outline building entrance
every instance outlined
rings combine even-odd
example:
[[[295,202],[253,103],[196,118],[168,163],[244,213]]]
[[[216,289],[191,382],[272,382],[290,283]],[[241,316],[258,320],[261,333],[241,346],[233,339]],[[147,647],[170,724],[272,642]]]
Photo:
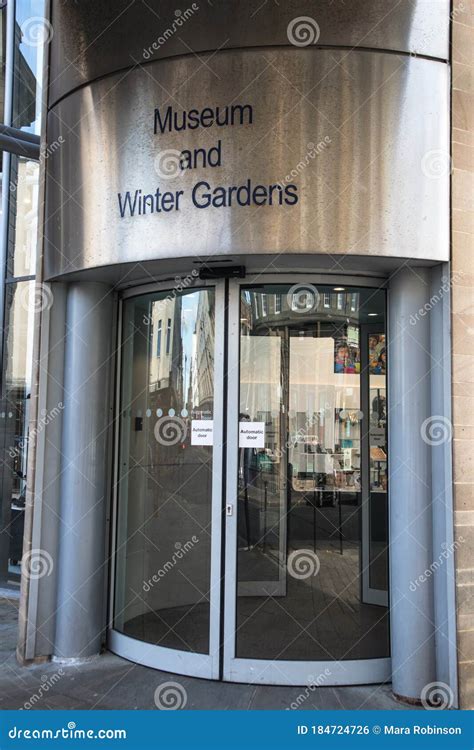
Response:
[[[113,613],[109,647],[128,658],[166,670],[205,677],[278,684],[308,684],[312,677],[327,685],[382,681],[389,677],[387,438],[385,291],[379,287],[269,279],[263,283],[224,281],[179,291],[155,288],[129,294],[122,302],[118,445],[117,449]]]

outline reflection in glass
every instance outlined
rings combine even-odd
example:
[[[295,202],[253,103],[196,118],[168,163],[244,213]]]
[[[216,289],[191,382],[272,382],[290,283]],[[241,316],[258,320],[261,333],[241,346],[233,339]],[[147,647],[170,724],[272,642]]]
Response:
[[[244,289],[241,295],[240,382],[240,427],[263,425],[263,436],[252,445],[239,446],[238,558],[236,656],[243,658],[314,661],[387,657],[389,648],[387,608],[363,602],[361,565],[362,427],[368,420],[361,410],[361,331],[373,314],[384,324],[384,291],[348,289],[343,292],[325,288],[295,293],[293,286],[268,285]],[[378,524],[385,522],[386,506],[374,509]]]
[[[44,0],[22,0],[15,5],[15,33],[14,68],[13,108],[12,126],[40,135],[41,101],[41,84],[45,51],[52,32],[49,23],[44,19],[45,7]]]
[[[28,426],[31,385],[31,372],[34,313],[34,282],[29,281],[6,285],[6,319],[4,345],[3,373],[0,412],[0,437],[3,463],[0,512],[0,585],[19,583],[23,536],[26,484],[26,470],[28,450]]]
[[[370,586],[375,589],[388,590],[388,569],[387,486],[388,482],[387,467],[387,415],[386,392],[386,343],[384,334],[370,334],[369,339],[369,396],[370,418],[369,438],[370,462],[369,480],[370,484],[370,504],[369,525],[370,533],[369,568]]]
[[[213,417],[214,387],[214,290],[199,290],[181,294],[155,293],[124,302],[121,389],[121,407],[115,609],[115,628],[130,636],[166,647],[202,653],[209,651],[210,532],[212,479],[212,447],[191,431],[195,420],[211,421]]]
[[[11,160],[10,205],[10,229],[8,235],[8,260],[7,265],[8,275],[12,277],[31,276],[35,275],[38,218],[38,189],[39,167],[38,162],[12,156]]]

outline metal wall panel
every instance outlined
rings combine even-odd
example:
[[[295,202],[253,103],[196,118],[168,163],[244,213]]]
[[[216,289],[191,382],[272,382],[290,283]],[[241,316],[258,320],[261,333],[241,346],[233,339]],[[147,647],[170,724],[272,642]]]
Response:
[[[194,56],[164,61],[94,82],[64,99],[48,114],[49,143],[60,144],[47,155],[46,270],[49,278],[87,268],[163,258],[236,253],[303,253],[368,255],[443,261],[449,256],[448,68],[444,63],[386,54],[356,51],[282,50],[236,51],[214,55],[211,67],[198,65]],[[205,180],[212,188],[245,185],[250,178],[252,186],[293,185],[299,201],[293,205],[236,205],[235,194],[232,207],[197,208],[192,201],[193,187]],[[181,118],[183,110],[222,107],[233,104],[252,107],[252,125],[248,116],[228,127],[212,126],[154,135],[156,107],[164,118],[169,105]],[[158,189],[172,193],[182,190],[179,209],[121,217],[118,196],[153,193]],[[184,149],[213,148],[221,140],[221,166],[173,171],[172,157]],[[205,202],[204,189],[198,190],[197,203]],[[167,171],[171,149],[171,179]]]
[[[51,43],[50,103],[54,102],[75,88],[97,78],[151,59],[160,59],[172,56],[244,47],[264,47],[289,44],[288,26],[297,18],[308,17],[315,31],[314,40],[320,45],[373,48],[412,53],[448,59],[449,0],[331,0],[287,0],[279,3],[274,0],[226,0],[222,2],[186,2],[177,9],[175,2],[167,0],[144,2],[83,0],[79,3],[53,0],[51,17],[54,34]],[[304,35],[296,40],[304,41]]]

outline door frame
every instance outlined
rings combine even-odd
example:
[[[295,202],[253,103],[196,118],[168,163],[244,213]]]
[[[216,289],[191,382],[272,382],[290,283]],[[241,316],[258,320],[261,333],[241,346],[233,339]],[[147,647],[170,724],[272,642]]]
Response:
[[[280,283],[284,285],[308,282],[308,275],[314,285],[328,286],[332,283],[344,284],[356,287],[386,288],[386,283],[380,279],[338,276],[336,281],[333,277],[320,274],[293,275],[289,274],[256,274],[241,280],[232,280],[229,284],[228,307],[228,355],[227,378],[228,410],[227,433],[225,543],[225,573],[223,655],[223,679],[228,681],[283,685],[307,685],[315,682],[324,675],[324,686],[381,683],[391,678],[391,657],[369,659],[334,661],[300,661],[240,658],[236,654],[237,575],[238,531],[237,527],[238,489],[238,458],[240,351],[240,292],[242,287]]]
[[[111,651],[134,662],[157,669],[208,679],[220,679],[221,583],[221,560],[223,489],[221,474],[223,464],[224,426],[224,390],[225,290],[223,281],[205,281],[192,277],[193,281],[185,284],[185,291],[190,292],[214,287],[215,295],[214,380],[213,459],[211,513],[210,603],[209,654],[204,654],[164,647],[134,638],[114,629],[114,607],[115,595],[118,505],[118,488],[120,448],[121,380],[123,300],[156,292],[173,292],[177,285],[166,281],[133,287],[123,292],[119,300],[117,343],[114,436],[114,454],[110,582],[107,645]]]
[[[361,599],[363,603],[389,607],[389,590],[376,589],[370,586],[370,515],[371,503],[370,480],[370,375],[368,357],[368,339],[370,335],[383,333],[387,339],[387,326],[382,331],[379,323],[361,325],[360,330],[361,336],[360,341],[361,361],[365,366],[361,371],[361,408],[363,415],[361,441]],[[388,370],[385,375],[385,386],[386,400],[388,395]],[[386,430],[387,460],[387,480],[388,478],[388,424]],[[387,489],[387,548],[388,546],[388,487]]]

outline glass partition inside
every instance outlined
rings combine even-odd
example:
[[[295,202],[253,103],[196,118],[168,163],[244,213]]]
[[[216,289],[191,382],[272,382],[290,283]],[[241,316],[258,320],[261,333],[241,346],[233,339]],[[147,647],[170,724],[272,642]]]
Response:
[[[277,660],[324,661],[386,657],[389,653],[388,609],[371,596],[371,587],[387,589],[387,547],[387,480],[385,382],[385,295],[383,290],[301,285],[262,285],[242,289],[240,305],[240,372],[236,658]],[[378,323],[377,363],[362,361],[361,339],[374,320]],[[362,412],[362,395],[370,393],[371,414]],[[362,485],[366,463],[370,484],[369,501]],[[366,547],[369,551],[370,566],[364,565]]]

